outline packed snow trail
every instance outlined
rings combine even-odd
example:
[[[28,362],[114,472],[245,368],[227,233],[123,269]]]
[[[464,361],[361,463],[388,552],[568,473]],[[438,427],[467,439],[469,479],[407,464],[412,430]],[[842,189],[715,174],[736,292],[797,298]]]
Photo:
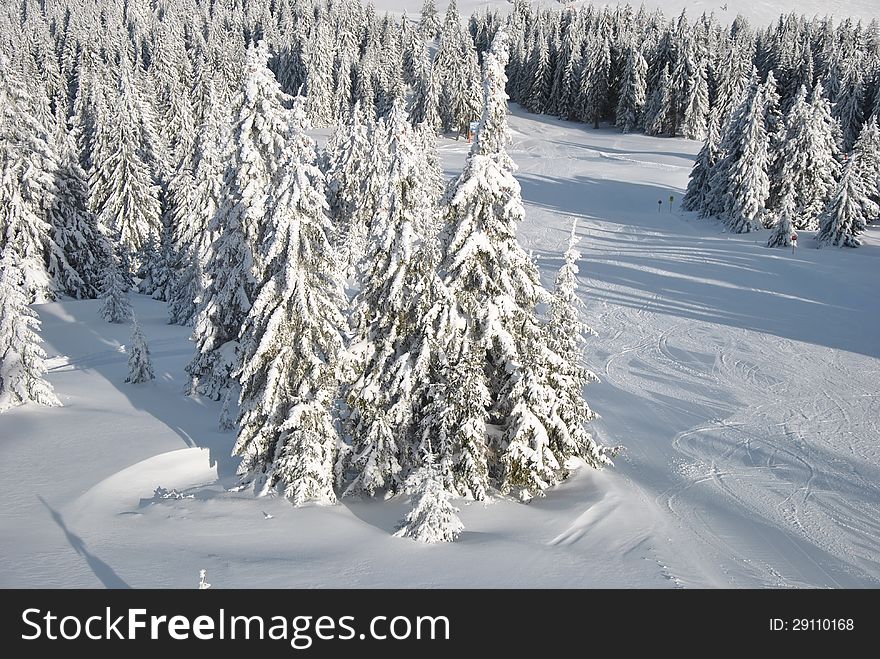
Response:
[[[0,586],[196,587],[199,568],[207,568],[216,587],[434,587],[449,586],[648,587],[877,586],[880,575],[880,432],[878,425],[878,348],[874,335],[880,316],[872,288],[880,262],[880,234],[873,228],[859,250],[812,249],[812,236],[803,231],[799,251],[765,248],[767,231],[741,236],[723,234],[720,225],[677,210],[698,143],[628,135],[526,114],[514,108],[512,153],[528,211],[519,238],[535,253],[547,286],[561,262],[573,218],[578,217],[580,282],[588,321],[600,334],[589,342],[588,364],[603,380],[587,388],[588,399],[602,417],[591,425],[601,442],[627,446],[612,469],[584,470],[529,505],[497,498],[487,503],[456,502],[466,529],[456,543],[428,547],[390,535],[409,507],[405,498],[295,509],[282,499],[259,499],[234,490],[236,461],[229,457],[235,435],[217,431],[218,402],[184,397],[184,367],[193,351],[188,329],[166,325],[165,305],[135,294],[132,301],[152,353],[156,381],[126,385],[129,325],[111,325],[99,319],[97,301],[37,305],[50,358],[48,376],[65,408],[22,407],[0,415]],[[469,145],[443,139],[441,149],[448,176],[460,171]],[[156,495],[159,486],[184,497]]]
[[[880,452],[877,347],[870,334],[878,319],[870,273],[880,265],[875,230],[861,250],[814,250],[810,237],[797,253],[764,248],[767,232],[741,236],[722,234],[719,224],[677,210],[696,145],[682,140],[651,140],[520,115],[514,149],[530,214],[521,236],[540,258],[546,276],[556,265],[565,226],[558,215],[577,216],[583,237],[581,271],[590,323],[600,331],[588,360],[604,382],[588,389],[589,399],[604,418],[596,423],[606,443],[622,443],[629,447],[616,468],[666,513],[674,542],[656,547],[669,569],[686,586],[848,586],[876,584],[880,573]]]

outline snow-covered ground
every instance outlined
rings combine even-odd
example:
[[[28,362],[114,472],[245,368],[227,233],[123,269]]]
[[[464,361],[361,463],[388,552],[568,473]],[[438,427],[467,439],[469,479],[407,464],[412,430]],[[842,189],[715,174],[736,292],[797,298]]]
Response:
[[[575,2],[554,2],[544,0],[535,4],[550,7],[573,5],[616,6],[629,4],[636,9],[642,4],[650,11],[659,7],[669,19],[678,16],[684,8],[691,20],[705,13],[713,13],[722,24],[730,24],[739,14],[745,17],[756,27],[762,27],[776,21],[781,13],[793,12],[807,16],[833,16],[837,22],[847,17],[868,22],[875,18],[880,19],[880,6],[876,0],[643,0],[632,0],[628,3],[624,1],[579,0]],[[422,0],[373,0],[378,11],[392,11],[398,13],[405,10],[410,19],[417,20],[422,6]],[[511,0],[457,0],[458,11],[467,18],[473,11],[489,7],[496,7],[506,13],[512,6]],[[435,0],[435,6],[442,15],[449,4],[448,0]]]
[[[216,431],[220,404],[183,397],[184,367],[192,352],[186,329],[166,324],[164,305],[137,295],[133,301],[153,356],[157,379],[146,385],[125,384],[129,328],[100,321],[95,301],[39,305],[51,370],[49,376],[65,408],[18,408],[0,416],[0,586],[195,587],[202,567],[215,587],[421,587],[444,586],[663,587],[870,586],[880,582],[880,451],[876,279],[880,266],[880,229],[870,229],[866,245],[857,250],[817,249],[804,233],[798,253],[764,248],[765,233],[735,236],[722,233],[719,224],[668,208],[670,194],[679,201],[698,143],[626,135],[514,111],[512,153],[529,212],[520,239],[539,258],[546,285],[557,268],[573,217],[582,240],[581,283],[590,321],[600,335],[591,341],[588,361],[603,381],[588,388],[590,402],[603,417],[593,425],[602,442],[627,446],[613,470],[582,471],[529,506],[506,500],[461,505],[466,531],[454,545],[426,546],[389,535],[408,508],[405,499],[294,509],[285,501],[226,491],[234,486],[233,435]],[[445,140],[440,147],[450,176],[462,166],[468,144]],[[153,496],[157,487],[179,491],[184,498]]]

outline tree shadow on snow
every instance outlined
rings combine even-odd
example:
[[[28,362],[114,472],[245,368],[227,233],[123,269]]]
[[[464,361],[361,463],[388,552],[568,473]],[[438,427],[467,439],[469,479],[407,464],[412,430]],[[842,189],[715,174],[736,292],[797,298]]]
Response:
[[[36,496],[49,512],[53,520],[63,532],[69,544],[85,560],[89,567],[106,589],[130,589],[129,585],[114,571],[112,567],[97,557],[89,551],[84,541],[67,527],[61,514],[52,508],[41,496]]]
[[[387,500],[375,499],[363,499],[344,497],[340,499],[340,503],[346,507],[353,515],[363,522],[378,529],[386,534],[392,534],[399,528],[400,524],[410,509],[409,496],[397,496]]]
[[[742,328],[832,348],[880,357],[880,345],[865,340],[864,328],[875,325],[878,318],[876,306],[867,302],[873,298],[871,277],[860,275],[880,267],[880,250],[873,243],[853,249],[808,249],[806,243],[793,255],[790,250],[766,248],[767,231],[738,235],[724,234],[720,222],[677,210],[673,213],[617,213],[614,199],[626,198],[628,207],[656,208],[657,200],[663,199],[665,209],[672,189],[653,185],[582,178],[560,179],[526,174],[519,177],[526,203],[576,217],[600,219],[602,226],[581,222],[577,230],[581,238],[580,280],[589,309],[602,302],[675,317]],[[535,250],[546,286],[551,286],[567,241],[569,228],[563,224],[556,228],[540,227],[542,249]],[[880,237],[880,227],[870,227],[867,235]],[[550,238],[558,242],[558,248],[547,249]],[[525,235],[532,229],[524,224],[522,230]],[[848,282],[842,290],[839,282]]]
[[[118,349],[119,344],[129,345],[131,324],[109,324],[98,316],[98,301],[82,302],[67,308],[67,317],[62,319],[62,325],[53,327],[55,314],[44,315],[44,331],[55,349],[65,355],[67,345],[75,345],[79,356],[62,366],[63,370],[91,370],[102,376],[127,398],[133,408],[149,414],[175,432],[187,447],[209,449],[210,466],[216,467],[219,480],[234,479],[238,460],[230,455],[236,437],[233,433],[219,431],[218,424],[220,406],[218,402],[185,395],[186,374],[183,369],[192,353],[192,346],[181,339],[178,332],[187,330],[166,324],[165,305],[133,292],[131,298],[149,345],[156,378],[153,382],[134,384],[124,382],[128,374],[127,353]]]

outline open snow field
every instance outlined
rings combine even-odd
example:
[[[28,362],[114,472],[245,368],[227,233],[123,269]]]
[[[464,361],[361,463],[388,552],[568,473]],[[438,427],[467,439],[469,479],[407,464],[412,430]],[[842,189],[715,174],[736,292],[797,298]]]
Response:
[[[767,232],[738,236],[723,234],[720,225],[668,207],[669,196],[680,199],[699,143],[626,135],[513,111],[511,147],[528,212],[519,237],[538,258],[549,287],[574,218],[582,238],[581,289],[589,320],[600,335],[590,341],[588,361],[603,381],[587,388],[589,401],[603,417],[592,425],[601,442],[627,446],[614,468],[599,472],[585,469],[529,506],[497,498],[487,503],[460,503],[466,531],[454,545],[427,546],[389,535],[408,508],[405,498],[295,509],[282,499],[260,499],[234,491],[236,461],[229,457],[234,436],[216,431],[219,403],[183,397],[185,365],[192,354],[187,329],[166,325],[164,304],[136,295],[133,302],[152,352],[157,379],[148,385],[126,385],[129,328],[100,321],[94,300],[36,306],[42,320],[52,382],[65,408],[16,408],[0,418],[0,587],[195,587],[202,567],[215,587],[515,587],[875,587],[880,585],[880,345],[876,339],[880,310],[875,291],[880,264],[880,230],[873,228],[860,250],[817,249],[805,231],[797,254],[763,247]],[[440,148],[450,176],[462,167],[468,144],[444,139]],[[153,496],[157,487],[176,490],[183,498]]]

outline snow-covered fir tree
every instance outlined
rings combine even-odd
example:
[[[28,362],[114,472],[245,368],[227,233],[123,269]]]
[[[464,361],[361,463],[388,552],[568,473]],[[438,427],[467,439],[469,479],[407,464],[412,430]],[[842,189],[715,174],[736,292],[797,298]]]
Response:
[[[419,24],[419,31],[423,39],[431,41],[440,37],[441,26],[434,2],[433,0],[424,0],[421,11],[421,16]]]
[[[641,124],[641,117],[645,102],[645,77],[647,73],[647,65],[640,48],[632,44],[627,47],[627,55],[626,66],[621,84],[621,92],[616,111],[616,125],[623,133],[630,133],[636,131]]]
[[[445,436],[448,455],[440,455],[441,465],[447,461],[456,492],[479,499],[486,495],[493,477],[503,492],[513,492],[523,500],[540,493],[564,475],[560,460],[553,449],[559,438],[550,418],[556,396],[548,377],[559,357],[547,345],[544,331],[535,309],[538,302],[548,300],[549,295],[541,286],[535,264],[516,241],[516,226],[524,217],[519,185],[513,175],[515,166],[504,148],[508,140],[506,79],[505,70],[508,53],[507,34],[499,30],[484,60],[484,107],[479,126],[465,169],[449,190],[440,271],[448,291],[442,340],[445,347],[445,362],[441,369],[443,381],[458,385],[455,396],[439,387],[433,398],[450,409],[430,409],[428,428],[435,427],[435,434]],[[454,419],[459,425],[450,428],[443,420]]]
[[[24,162],[18,161],[11,153],[0,144],[0,231],[0,248],[4,252],[15,252],[19,260],[17,266],[22,276],[21,286],[28,302],[44,302],[54,298],[55,288],[46,266],[46,244],[50,228],[34,207],[21,193],[21,178],[24,174]]]
[[[674,116],[672,81],[668,65],[662,70],[657,86],[654,90],[645,108],[644,115],[645,134],[655,136],[674,136],[673,128]]]
[[[710,206],[708,198],[711,192],[710,183],[714,168],[722,154],[720,147],[720,138],[717,112],[711,111],[709,119],[706,141],[698,154],[693,168],[690,174],[686,192],[682,200],[682,206],[684,210],[705,213]]]
[[[332,77],[333,63],[333,48],[330,36],[328,21],[324,20],[319,22],[305,50],[307,71],[305,91],[308,102],[308,116],[315,126],[324,126],[333,123],[336,106],[333,102],[333,81]]]
[[[45,379],[46,367],[44,361],[46,355],[41,346],[42,340],[39,335],[40,323],[37,315],[28,305],[28,300],[24,292],[24,274],[20,267],[21,260],[15,250],[5,249],[0,260],[0,413],[14,406],[30,402],[46,406],[61,406],[60,402],[54,392],[52,385]]]
[[[793,196],[793,215],[794,229],[818,229],[818,219],[834,187],[839,168],[837,158],[838,150],[827,112],[818,108],[827,102],[822,99],[821,85],[817,84],[812,103],[808,102],[806,88],[802,86],[785,117],[784,138],[780,140],[781,148],[778,158],[781,164],[776,185],[790,186],[789,194]]]
[[[533,40],[532,52],[529,64],[528,91],[526,107],[529,111],[537,113],[545,113],[548,109],[550,99],[552,74],[548,44],[546,40],[541,33],[541,22],[537,23]]]
[[[461,135],[466,133],[470,122],[476,119],[479,113],[479,71],[477,57],[471,38],[465,35],[455,0],[451,0],[441,31],[439,47],[433,62],[433,70],[441,90],[439,107],[443,130]]]
[[[134,384],[152,381],[155,377],[148,344],[139,324],[135,318],[133,321],[129,347],[128,348],[128,358],[129,374],[125,381]]]
[[[585,122],[592,123],[594,128],[598,128],[606,113],[606,108],[610,100],[611,70],[611,56],[610,27],[604,19],[598,28],[589,38],[586,51],[582,65],[582,88],[584,92],[582,114]]]
[[[150,238],[158,240],[161,232],[159,188],[156,184],[151,162],[145,156],[150,152],[147,142],[149,137],[143,123],[145,105],[139,98],[130,64],[124,57],[119,72],[118,86],[112,98],[112,111],[109,116],[113,128],[108,127],[100,138],[108,142],[102,148],[95,147],[93,171],[90,175],[90,185],[93,189],[93,201],[100,225],[107,234],[115,236],[134,258],[134,266],[140,265],[139,251]]]
[[[100,309],[100,314],[103,319],[111,323],[125,323],[132,317],[132,310],[125,278],[116,258],[111,257],[107,264],[100,292],[102,303]]]
[[[584,305],[577,293],[580,253],[577,249],[578,240],[575,220],[561,267],[555,278],[555,285],[549,305],[549,321],[546,327],[547,343],[553,354],[548,379],[554,391],[554,406],[549,422],[555,431],[552,435],[556,443],[553,448],[555,455],[564,460],[580,457],[594,468],[612,464],[610,458],[617,450],[607,450],[597,445],[584,426],[597,417],[583,396],[583,390],[587,384],[598,381],[598,376],[583,366],[583,355],[587,337],[595,335],[595,331],[583,321],[581,310]]]
[[[190,391],[219,401],[231,383],[231,375],[240,365],[237,340],[238,333],[255,297],[258,283],[265,275],[267,245],[275,228],[271,221],[278,189],[286,174],[284,167],[289,158],[290,111],[283,107],[289,100],[267,66],[269,53],[264,41],[248,48],[246,68],[238,101],[231,148],[233,153],[225,175],[220,204],[210,228],[219,234],[204,269],[208,284],[202,296],[194,331],[195,354],[187,369],[191,379]]]
[[[64,258],[63,252],[52,239],[49,212],[58,198],[54,178],[59,163],[51,137],[39,115],[35,100],[22,79],[22,72],[15,70],[12,63],[0,52],[0,181],[0,251],[14,250],[18,257],[18,269],[22,276],[21,286],[28,302],[43,302],[54,299],[58,290],[65,282],[56,282],[48,268],[50,254]]]
[[[440,126],[439,108],[440,90],[439,80],[431,63],[429,51],[426,44],[422,44],[422,50],[418,62],[418,69],[409,112],[410,120],[413,125],[423,124],[433,130],[438,130]]]
[[[880,129],[878,125],[877,116],[872,116],[865,124],[855,143],[853,152],[858,158],[857,174],[867,197],[876,204],[880,204]],[[868,221],[878,219],[878,215],[871,215],[869,209],[865,209]]]
[[[862,80],[862,73],[853,61],[849,66],[844,78],[841,82],[840,93],[837,94],[833,107],[832,114],[840,126],[842,141],[841,147],[844,152],[850,152],[861,130],[864,120],[863,108],[864,104],[864,90]]]
[[[330,227],[322,173],[317,166],[314,141],[305,134],[305,114],[300,100],[294,107],[293,132],[288,135],[287,159],[282,165],[283,177],[278,181],[270,219],[273,231],[269,239],[263,280],[240,333],[242,366],[237,375],[241,383],[239,431],[234,453],[242,458],[238,473],[261,495],[278,487],[295,506],[312,501],[335,503],[335,466],[340,439],[332,416],[336,392],[336,359],[343,346],[341,302],[342,294],[333,250],[328,237]]]
[[[338,126],[328,145],[326,155],[326,174],[329,205],[335,228],[334,235],[342,266],[347,277],[354,277],[366,247],[370,225],[375,214],[381,181],[385,168],[385,146],[374,122],[366,120],[357,102],[343,124]]]
[[[222,199],[224,174],[229,140],[229,122],[228,109],[217,89],[213,75],[204,75],[199,90],[205,106],[204,119],[198,127],[195,141],[196,147],[192,184],[187,189],[188,196],[183,206],[184,211],[172,226],[173,249],[176,260],[177,276],[173,279],[169,299],[169,322],[181,325],[192,325],[195,320],[199,302],[206,284],[203,274],[211,252],[211,245],[216,235],[214,220]]]
[[[792,243],[792,236],[794,232],[795,201],[792,188],[791,186],[786,186],[773,222],[768,240],[768,247],[789,247]]]
[[[430,450],[424,457],[423,466],[418,469],[407,479],[405,487],[412,500],[412,508],[394,535],[398,537],[407,537],[425,543],[454,542],[465,528],[457,515],[458,511],[451,502],[452,495],[444,486],[442,475]]]
[[[99,230],[97,219],[89,208],[87,178],[79,162],[74,133],[65,131],[61,138],[60,160],[55,179],[57,200],[52,212],[51,244],[58,247],[50,250],[48,270],[57,284],[60,291],[73,298],[95,298],[99,295],[103,273],[111,257],[111,248],[105,235]]]
[[[762,216],[769,193],[770,185],[768,173],[769,168],[768,139],[765,123],[764,94],[755,71],[747,94],[729,120],[721,144],[721,149],[724,155],[713,170],[710,186],[719,203],[723,216],[732,232],[741,233],[759,229],[762,225]]]
[[[819,218],[819,230],[816,237],[817,243],[821,246],[856,247],[862,244],[857,236],[865,230],[868,216],[877,217],[879,207],[868,197],[858,173],[858,154],[852,154],[843,169],[842,175],[824,211]]]
[[[379,490],[392,493],[398,489],[414,460],[411,453],[417,404],[412,397],[420,391],[420,383],[413,376],[420,321],[418,305],[424,305],[423,253],[418,249],[418,238],[433,240],[433,233],[423,217],[432,218],[436,212],[438,191],[433,185],[432,163],[424,142],[408,121],[402,103],[398,101],[385,121],[384,131],[389,152],[386,173],[370,237],[362,288],[355,300],[353,313],[354,337],[350,350],[358,376],[346,395],[350,411],[348,423],[353,445],[348,467],[354,476],[345,493],[364,493],[372,495]]]
[[[684,111],[684,116],[682,126],[682,133],[686,138],[694,140],[704,140],[708,129],[707,122],[709,115],[709,92],[707,76],[707,65],[705,61],[697,63],[689,81],[688,90]]]

